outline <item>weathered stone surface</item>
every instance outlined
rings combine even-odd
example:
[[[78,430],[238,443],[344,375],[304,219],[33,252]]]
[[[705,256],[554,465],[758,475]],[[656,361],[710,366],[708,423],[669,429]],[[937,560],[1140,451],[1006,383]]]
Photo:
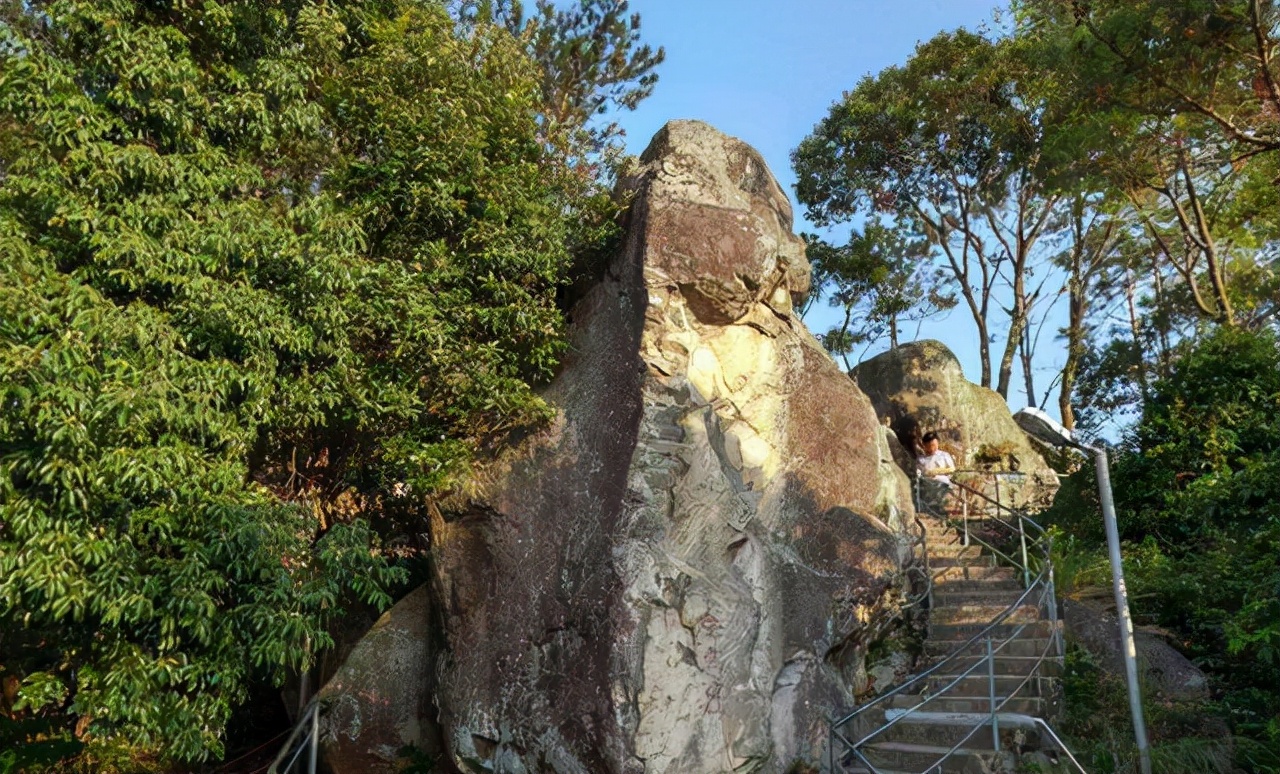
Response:
[[[430,753],[442,749],[431,700],[434,685],[430,656],[430,594],[425,586],[413,591],[380,618],[349,655],[345,663],[319,693],[321,702],[327,709],[320,722],[324,759],[334,774],[379,774],[399,771],[397,760],[401,748],[412,745]]]
[[[941,448],[952,453],[960,469],[1022,474],[1002,477],[1003,502],[1038,507],[1048,506],[1058,488],[1057,476],[1022,429],[1017,426],[1005,401],[995,392],[967,381],[956,357],[940,342],[928,340],[909,343],[859,364],[850,374],[874,405],[877,415],[892,428],[904,449],[913,451],[921,434],[932,430],[939,433]],[[908,460],[908,470],[915,464]]]
[[[1208,698],[1208,682],[1205,674],[1188,659],[1160,637],[1138,629],[1134,637],[1142,686],[1159,697],[1177,701],[1190,701]],[[1063,618],[1068,636],[1094,655],[1108,672],[1123,679],[1124,669],[1120,640],[1118,620],[1114,612],[1090,601],[1067,598],[1062,603]]]
[[[796,761],[819,762],[829,715],[852,701],[845,675],[859,673],[866,646],[898,612],[905,556],[897,531],[911,510],[908,485],[869,401],[821,349],[790,308],[808,290],[808,270],[785,197],[755,151],[699,122],[673,122],[661,131],[623,188],[634,194],[624,249],[572,308],[571,356],[545,396],[558,413],[554,425],[503,454],[468,500],[444,503],[431,526],[436,562],[432,591],[445,628],[437,702],[454,764],[466,770],[573,772],[647,772],[784,771]]]

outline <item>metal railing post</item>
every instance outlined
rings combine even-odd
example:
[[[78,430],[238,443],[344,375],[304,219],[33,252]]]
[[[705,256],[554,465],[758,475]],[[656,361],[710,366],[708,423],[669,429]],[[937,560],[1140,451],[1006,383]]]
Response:
[[[963,497],[962,502],[963,536],[963,544],[966,548],[970,545],[969,524],[969,504],[968,497]]]
[[[319,706],[317,702],[312,708],[308,774],[316,774],[317,768],[319,727]]]
[[[993,739],[993,748],[996,752],[1000,752],[1000,740],[997,713],[997,706],[994,659],[991,634],[986,637],[986,646],[988,666],[988,675],[991,724]]]
[[[1065,650],[1063,646],[1061,628],[1058,624],[1058,613],[1056,599],[1056,590],[1053,567],[1051,562],[1048,571],[1048,587],[1049,591],[1048,606],[1048,615],[1053,627],[1054,654],[1059,657],[1065,657]]]
[[[1021,548],[1021,556],[1024,579],[1024,586],[1029,587],[1030,585],[1029,565],[1027,553],[1025,522],[1020,512],[1018,515],[1018,525]]]

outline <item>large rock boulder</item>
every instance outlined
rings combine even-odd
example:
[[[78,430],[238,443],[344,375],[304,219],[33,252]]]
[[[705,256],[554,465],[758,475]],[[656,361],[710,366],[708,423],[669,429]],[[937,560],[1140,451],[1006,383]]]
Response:
[[[486,470],[471,496],[440,504],[431,525],[436,574],[432,589],[446,638],[436,701],[453,763],[464,770],[578,772],[784,771],[794,763],[820,761],[828,716],[852,703],[849,675],[861,675],[864,650],[898,615],[904,590],[901,525],[911,512],[909,489],[870,403],[807,332],[791,305],[808,290],[808,269],[786,197],[755,150],[698,122],[672,122],[658,134],[621,190],[632,198],[624,248],[571,309],[571,355],[544,395],[558,414],[551,426],[506,452]]]
[[[906,344],[858,364],[850,374],[872,402],[879,418],[891,427],[904,449],[913,450],[924,432],[937,431],[941,448],[952,453],[960,469],[998,475],[1003,502],[1036,509],[1049,506],[1058,488],[1057,476],[1026,433],[1014,422],[1006,401],[996,392],[967,381],[956,356],[939,341],[925,340]]]
[[[1138,628],[1133,635],[1142,685],[1157,698],[1185,702],[1207,699],[1209,694],[1207,677],[1194,663],[1159,636]],[[1062,602],[1063,619],[1068,637],[1091,653],[1108,673],[1123,680],[1125,674],[1118,620],[1114,610],[1087,600],[1065,598]]]
[[[401,769],[401,750],[412,746],[428,754],[442,750],[432,699],[435,689],[431,663],[430,593],[426,586],[416,589],[379,618],[351,652],[344,663],[318,694],[322,706],[321,737],[325,761],[338,774],[391,774]]]

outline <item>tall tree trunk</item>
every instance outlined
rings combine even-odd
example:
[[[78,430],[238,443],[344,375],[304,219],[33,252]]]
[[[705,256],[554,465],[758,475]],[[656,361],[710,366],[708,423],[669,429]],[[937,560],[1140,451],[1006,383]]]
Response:
[[[1073,263],[1068,289],[1069,316],[1067,330],[1067,355],[1063,369],[1059,399],[1060,414],[1063,426],[1069,430],[1074,430],[1076,422],[1072,404],[1075,383],[1084,349],[1085,332],[1084,323],[1087,304],[1078,258]]]
[[[1028,406],[1038,406],[1034,384],[1034,374],[1032,366],[1032,356],[1031,325],[1026,325],[1019,346],[1020,359],[1024,377],[1024,382]]]
[[[979,342],[981,365],[981,386],[989,389],[992,382],[990,346],[986,318],[975,318]]]
[[[1136,352],[1142,352],[1141,333],[1141,327],[1136,304],[1136,281],[1132,269],[1127,269],[1125,290],[1131,333]],[[1149,381],[1147,377],[1147,369],[1144,364],[1140,362],[1136,377],[1139,387],[1140,394],[1145,401]]]
[[[1010,327],[1001,359],[996,392],[1007,401],[1011,379],[1013,362],[1027,324],[1027,318],[1029,312],[1022,272],[1015,265],[1014,294],[1014,304],[1010,319]]]
[[[1154,276],[1153,291],[1155,306],[1157,314],[1147,316],[1155,327],[1156,343],[1155,373],[1161,377],[1168,376],[1171,366],[1171,351],[1172,347],[1168,322],[1167,303],[1163,275],[1161,274],[1158,259],[1153,255],[1153,272]],[[1142,343],[1138,342],[1139,352],[1142,352]]]

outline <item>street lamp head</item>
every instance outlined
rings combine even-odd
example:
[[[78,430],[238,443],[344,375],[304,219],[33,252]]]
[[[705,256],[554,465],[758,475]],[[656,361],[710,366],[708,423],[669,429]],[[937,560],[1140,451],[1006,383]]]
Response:
[[[1056,447],[1067,446],[1080,449],[1084,446],[1074,438],[1072,432],[1066,428],[1043,411],[1034,407],[1027,407],[1016,412],[1013,416],[1014,421],[1026,432],[1033,437],[1043,442]]]

